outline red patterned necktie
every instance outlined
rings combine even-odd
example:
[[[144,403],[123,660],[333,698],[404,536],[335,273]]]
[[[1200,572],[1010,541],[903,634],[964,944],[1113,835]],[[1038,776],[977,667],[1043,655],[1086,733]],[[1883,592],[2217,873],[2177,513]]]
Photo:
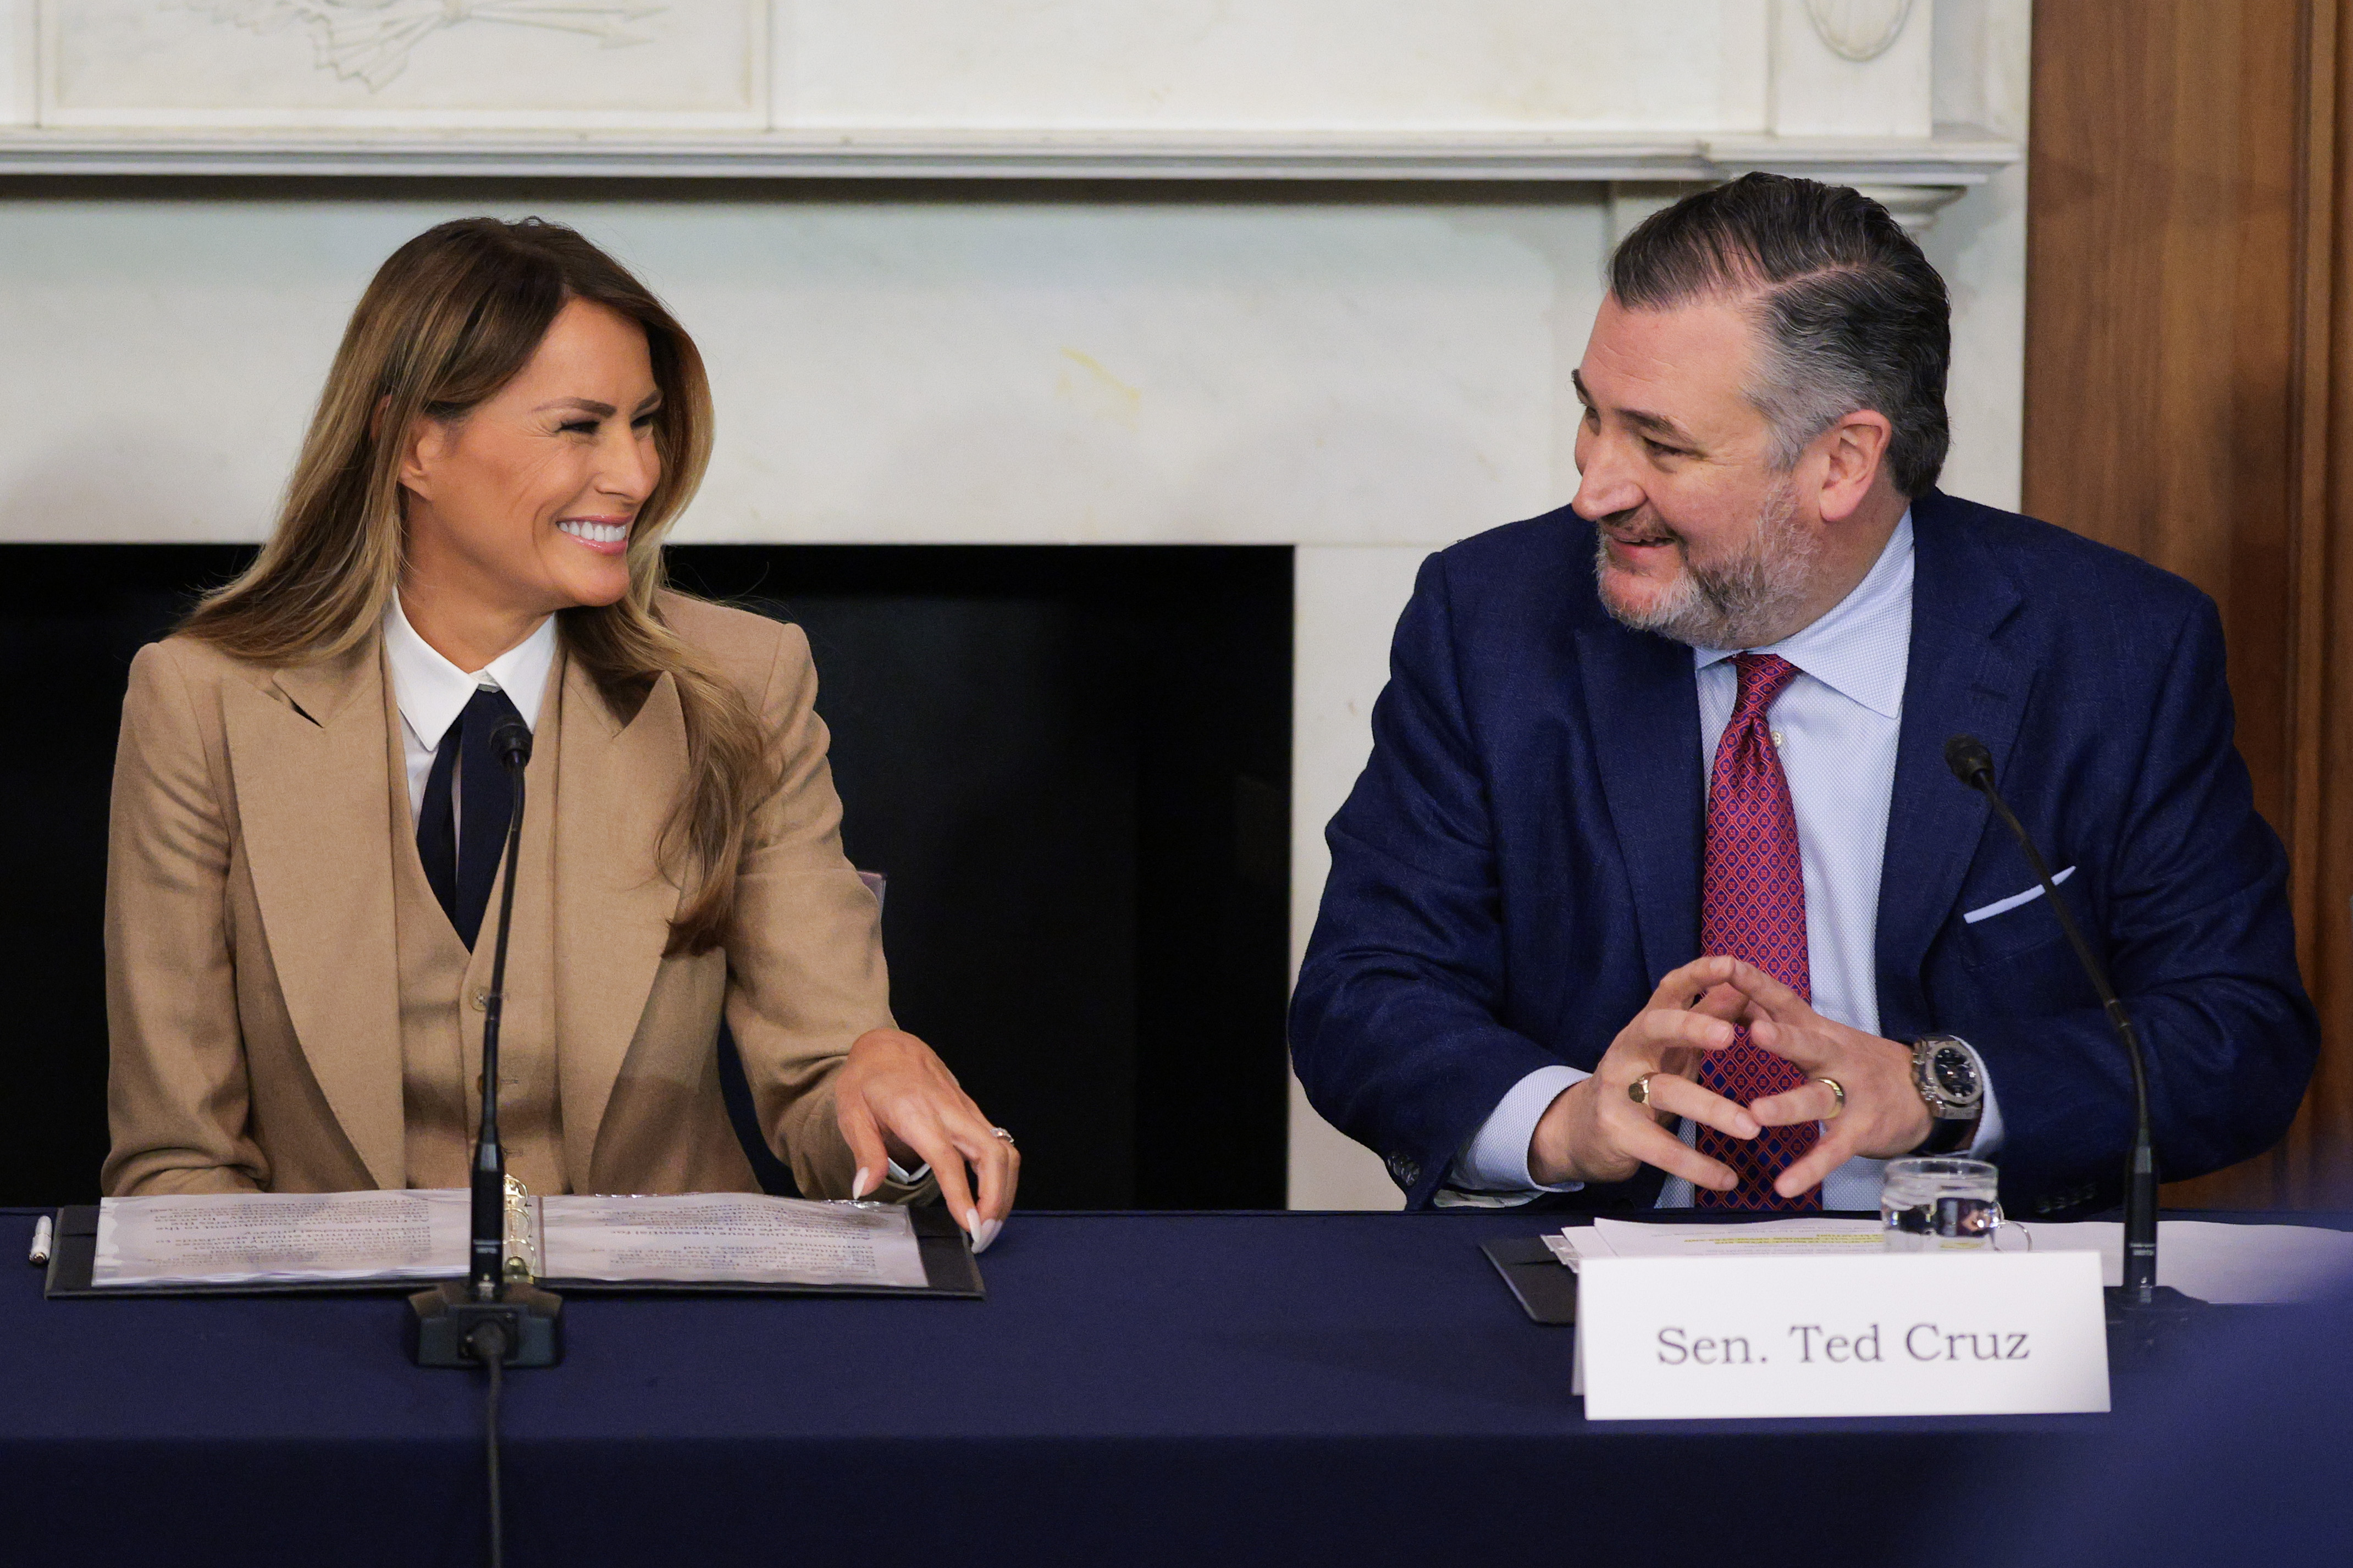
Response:
[[[1736,657],[1738,684],[1734,712],[1717,745],[1710,781],[1701,933],[1702,952],[1743,958],[1810,1000],[1810,983],[1801,854],[1792,803],[1767,717],[1772,703],[1799,671],[1777,656],[1743,653]],[[1696,1206],[1748,1211],[1816,1211],[1822,1205],[1820,1185],[1795,1198],[1783,1198],[1772,1189],[1774,1178],[1816,1144],[1820,1129],[1810,1122],[1766,1130],[1754,1141],[1736,1140],[1700,1125],[1694,1147],[1728,1165],[1741,1180],[1731,1193],[1694,1189]],[[1808,1077],[1799,1067],[1755,1045],[1741,1027],[1732,1047],[1704,1056],[1698,1081],[1720,1095],[1744,1105],[1800,1086]]]

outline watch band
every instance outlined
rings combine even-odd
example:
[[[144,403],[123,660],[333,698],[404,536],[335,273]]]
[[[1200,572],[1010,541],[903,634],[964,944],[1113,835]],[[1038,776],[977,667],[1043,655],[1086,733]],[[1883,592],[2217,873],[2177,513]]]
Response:
[[[1983,1118],[1983,1068],[1974,1050],[1960,1037],[1947,1034],[1932,1034],[1915,1040],[1915,1086],[1931,1112],[1932,1121],[1928,1135],[1913,1152],[1931,1156],[1955,1153],[1973,1142]],[[1978,1080],[1978,1093],[1964,1113],[1947,1091],[1939,1090],[1927,1068],[1928,1057],[1921,1055],[1924,1047],[1932,1051],[1957,1048],[1968,1058]]]
[[[1968,1146],[1974,1139],[1981,1121],[1981,1115],[1966,1118],[1932,1118],[1931,1131],[1927,1138],[1912,1152],[1918,1155],[1941,1155],[1953,1153]]]

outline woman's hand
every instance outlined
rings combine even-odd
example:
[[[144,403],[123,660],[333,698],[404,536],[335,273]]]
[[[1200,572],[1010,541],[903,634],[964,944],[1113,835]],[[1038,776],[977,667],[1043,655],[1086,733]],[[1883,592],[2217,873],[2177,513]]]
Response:
[[[852,1196],[860,1197],[880,1184],[887,1160],[895,1159],[903,1166],[929,1163],[944,1200],[969,1233],[975,1252],[985,1250],[997,1237],[1013,1202],[1021,1159],[1008,1137],[1001,1137],[934,1051],[915,1037],[895,1029],[874,1029],[858,1038],[834,1084],[839,1126],[858,1164]],[[976,1202],[965,1170],[968,1164],[979,1178]]]

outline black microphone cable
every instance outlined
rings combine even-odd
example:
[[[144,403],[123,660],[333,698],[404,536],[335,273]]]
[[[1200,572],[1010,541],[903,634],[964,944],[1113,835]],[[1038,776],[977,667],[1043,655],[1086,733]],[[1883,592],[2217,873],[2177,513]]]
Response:
[[[490,1568],[503,1568],[503,1518],[500,1428],[504,1363],[512,1348],[506,1321],[495,1317],[482,1320],[469,1335],[469,1347],[486,1368],[485,1444]],[[500,913],[501,924],[491,986],[491,1007],[501,1007],[508,934],[512,926],[524,784],[523,773],[532,748],[532,734],[522,723],[510,718],[492,731],[491,745],[510,776],[514,800],[506,835],[506,862]],[[485,1107],[495,1108],[499,1067],[497,1014],[486,1021],[484,1039]],[[499,1156],[501,1242],[504,1230],[503,1153]],[[494,1128],[494,1109],[485,1110],[485,1131]]]
[[[488,1549],[490,1568],[503,1568],[503,1521],[501,1455],[501,1418],[503,1364],[510,1347],[504,1323],[495,1319],[486,1319],[475,1327],[469,1338],[469,1348],[485,1368],[487,1378],[485,1406],[485,1454],[488,1499]]]

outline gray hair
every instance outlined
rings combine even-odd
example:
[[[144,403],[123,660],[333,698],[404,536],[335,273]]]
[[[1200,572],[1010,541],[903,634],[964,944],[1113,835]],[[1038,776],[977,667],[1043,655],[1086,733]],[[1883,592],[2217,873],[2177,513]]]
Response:
[[[1845,416],[1864,408],[1882,414],[1894,427],[1886,462],[1895,488],[1910,498],[1934,486],[1950,444],[1945,396],[1950,352],[1950,304],[1942,279],[1884,208],[1850,187],[1757,172],[1694,195],[1644,220],[1616,249],[1609,266],[1610,291],[1629,310],[1668,310],[1703,297],[1751,297],[1761,336],[1757,379],[1745,391],[1774,431],[1774,466],[1787,472],[1809,443]]]

